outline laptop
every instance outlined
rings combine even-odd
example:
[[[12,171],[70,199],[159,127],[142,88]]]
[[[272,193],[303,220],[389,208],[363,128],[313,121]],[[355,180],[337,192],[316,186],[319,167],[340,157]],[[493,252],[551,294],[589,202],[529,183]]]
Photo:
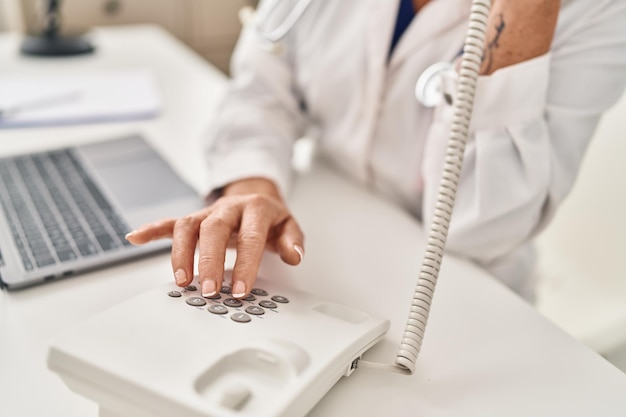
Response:
[[[132,246],[123,236],[143,224],[167,217],[178,217],[200,209],[203,205],[202,198],[174,172],[171,168],[139,134],[91,144],[0,158],[0,286],[7,290],[19,289],[166,250],[172,246],[168,240],[152,242],[143,246]]]

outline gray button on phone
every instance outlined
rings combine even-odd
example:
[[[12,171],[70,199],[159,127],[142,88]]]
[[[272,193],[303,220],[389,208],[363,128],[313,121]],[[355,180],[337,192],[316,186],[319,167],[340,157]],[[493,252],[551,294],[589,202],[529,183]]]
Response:
[[[286,297],[278,295],[274,296],[272,296],[271,299],[272,300],[279,303],[289,303],[289,299],[286,298]]]
[[[208,311],[214,314],[219,314],[217,315],[225,314],[228,312],[228,308],[220,304],[214,304],[208,307]]]
[[[203,296],[203,298],[214,300],[220,299],[221,297],[220,293],[217,293],[211,296]]]
[[[245,323],[250,322],[251,320],[250,316],[244,313],[236,313],[231,316],[231,319],[236,322]]]
[[[251,291],[252,294],[259,296],[266,296],[268,295],[267,291],[264,290],[259,288],[253,288]]]
[[[251,302],[256,300],[256,297],[254,295],[250,294],[247,295],[247,296],[242,299],[242,300],[246,301]]]
[[[181,293],[178,291],[169,291],[168,294],[168,296],[176,298],[179,297],[181,297]]]
[[[220,290],[220,293],[226,294],[230,294],[231,292],[231,287],[229,286],[222,286]]]
[[[255,315],[261,315],[265,314],[265,312],[263,308],[256,306],[248,306],[245,311],[250,314]]]
[[[272,301],[268,300],[264,300],[259,302],[259,305],[266,308],[273,309],[277,308],[277,304]]]
[[[197,289],[197,287],[193,285],[188,285],[190,286],[185,287],[185,290],[190,291],[196,291]]]
[[[195,306],[197,307],[206,305],[206,301],[202,298],[200,297],[191,297],[186,300],[187,305]]]
[[[242,302],[240,300],[233,298],[228,298],[223,301],[226,306],[233,307],[240,307],[242,306]]]

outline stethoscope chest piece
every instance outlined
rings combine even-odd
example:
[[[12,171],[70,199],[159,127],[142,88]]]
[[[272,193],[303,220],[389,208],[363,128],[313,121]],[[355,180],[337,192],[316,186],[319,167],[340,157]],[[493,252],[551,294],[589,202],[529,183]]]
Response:
[[[415,87],[415,96],[420,103],[426,107],[431,108],[437,106],[441,101],[443,97],[442,84],[442,73],[452,68],[452,64],[449,62],[438,62],[428,67],[419,77]]]

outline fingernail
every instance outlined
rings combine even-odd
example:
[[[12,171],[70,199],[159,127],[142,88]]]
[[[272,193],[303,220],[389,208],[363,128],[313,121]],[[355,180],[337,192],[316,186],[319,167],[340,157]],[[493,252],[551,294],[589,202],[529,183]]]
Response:
[[[238,281],[234,283],[232,290],[232,296],[235,298],[239,298],[245,296],[246,292],[245,284],[241,281]]]
[[[179,286],[183,286],[186,282],[187,280],[187,276],[186,272],[182,269],[178,269],[174,274],[176,283]]]
[[[201,290],[203,298],[204,297],[210,297],[216,294],[216,285],[215,281],[211,280],[206,280],[202,282]]]
[[[294,245],[294,249],[298,254],[300,258],[300,262],[303,260],[304,252],[303,248],[300,245],[296,244]]]
[[[137,232],[138,231],[134,230],[130,232],[125,235],[125,238],[128,239],[130,237],[136,236]]]

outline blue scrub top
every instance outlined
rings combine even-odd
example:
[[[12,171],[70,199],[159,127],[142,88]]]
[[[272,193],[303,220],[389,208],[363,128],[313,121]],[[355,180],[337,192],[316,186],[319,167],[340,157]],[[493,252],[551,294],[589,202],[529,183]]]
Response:
[[[401,0],[399,5],[397,17],[392,39],[389,51],[389,58],[392,54],[394,49],[402,35],[408,27],[416,14],[414,9],[413,0]]]

